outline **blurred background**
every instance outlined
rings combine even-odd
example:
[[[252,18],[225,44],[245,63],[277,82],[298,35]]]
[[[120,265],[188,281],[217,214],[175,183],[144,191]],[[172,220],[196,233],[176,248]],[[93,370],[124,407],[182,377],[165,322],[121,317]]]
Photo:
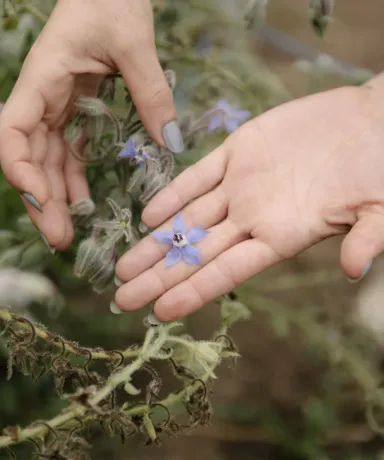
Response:
[[[384,441],[366,421],[366,396],[350,367],[343,360],[344,347],[351,351],[359,362],[379,377],[383,369],[384,287],[382,282],[384,259],[377,259],[369,276],[359,284],[349,284],[339,268],[340,237],[322,243],[297,257],[263,273],[239,289],[237,295],[253,312],[252,319],[235,326],[230,333],[241,355],[234,369],[223,365],[218,372],[219,377],[214,386],[214,416],[210,426],[193,431],[187,436],[163,440],[163,445],[144,447],[138,437],[122,446],[118,438],[101,437],[93,440],[92,459],[133,459],[267,460],[329,460],[384,460]],[[308,56],[329,55],[356,68],[377,73],[384,69],[384,0],[336,0],[334,17],[323,39],[316,36],[308,21],[306,0],[270,0],[265,29],[254,38],[254,53],[282,81],[292,98],[350,83],[351,79],[323,71],[329,61],[323,57],[317,64],[305,62]],[[58,333],[85,346],[101,346],[107,349],[117,349],[143,340],[142,312],[114,317],[109,312],[110,294],[95,296],[84,283],[73,279],[70,268],[75,254],[70,252],[56,257],[43,271],[61,293],[64,300],[54,296],[47,302],[35,302],[27,311]],[[0,360],[0,426],[22,424],[54,415],[62,406],[48,377],[37,383],[16,371],[10,381],[6,381],[7,351],[3,342]],[[25,211],[17,194],[0,178],[0,231],[12,230]],[[218,310],[217,305],[210,305],[185,320],[188,331],[195,338],[208,338],[217,326]],[[0,61],[0,99],[5,101],[19,70],[20,55],[13,60]],[[0,276],[0,293],[9,291],[9,278]],[[29,458],[27,450],[17,449],[18,458]],[[271,32],[271,28],[297,40],[292,41]],[[3,33],[0,37],[0,49],[7,38]],[[24,268],[31,269],[27,261]]]

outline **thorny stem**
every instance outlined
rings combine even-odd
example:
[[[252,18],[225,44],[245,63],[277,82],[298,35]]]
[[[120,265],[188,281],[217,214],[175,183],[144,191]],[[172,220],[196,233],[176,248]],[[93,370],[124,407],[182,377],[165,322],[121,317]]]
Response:
[[[64,342],[66,352],[68,352],[79,357],[83,357],[85,353],[90,352],[93,360],[111,360],[112,357],[121,355],[125,358],[133,358],[139,356],[141,352],[140,348],[133,350],[129,348],[123,351],[117,351],[113,350],[109,351],[98,348],[94,349],[79,346],[75,343],[70,341],[64,340],[62,338],[47,331],[41,326],[33,323],[36,337],[50,343],[60,349],[62,348]],[[30,331],[30,326],[28,322],[24,321],[24,318],[14,314],[8,310],[0,308],[0,321],[7,323],[14,321],[16,322],[19,328],[28,332]]]
[[[80,418],[84,424],[91,421],[95,418],[91,415],[85,415],[88,408],[78,405],[72,405],[60,415],[53,418],[43,424],[33,427],[28,427],[20,430],[16,440],[9,436],[4,436],[0,437],[0,448],[7,447],[25,441],[29,438],[35,439],[42,438],[49,430],[48,426],[52,429],[65,427],[67,429],[71,428],[74,423],[77,423]],[[96,405],[110,394],[121,383],[128,380],[133,373],[142,367],[146,359],[145,352],[143,356],[139,356],[135,360],[112,377],[107,384],[98,391],[89,401],[89,406]],[[201,381],[205,383],[207,382],[216,366],[214,364],[202,377],[188,385],[184,389],[177,393],[173,393],[158,404],[169,407],[181,401],[185,397],[192,394],[201,385]],[[126,416],[135,416],[147,414],[151,408],[147,404],[141,404],[124,410]],[[225,336],[228,330],[227,326],[222,326],[218,332],[218,336]],[[148,334],[141,350],[146,350],[150,356],[149,348],[152,344],[146,343],[147,337],[151,334]],[[224,350],[225,344],[223,340],[220,352]],[[0,310],[1,316],[4,312]]]

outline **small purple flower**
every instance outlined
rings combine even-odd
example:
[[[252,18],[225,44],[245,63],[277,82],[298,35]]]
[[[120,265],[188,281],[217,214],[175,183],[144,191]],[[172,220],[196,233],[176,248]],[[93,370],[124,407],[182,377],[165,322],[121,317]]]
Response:
[[[166,267],[170,267],[183,259],[186,263],[194,265],[201,265],[201,260],[198,248],[193,245],[203,240],[209,232],[201,227],[193,227],[188,231],[179,212],[174,219],[173,228],[173,232],[167,231],[159,231],[151,233],[154,238],[161,244],[169,244],[173,246],[166,254]]]
[[[123,149],[118,156],[120,158],[127,159],[131,159],[135,160],[140,169],[144,170],[145,160],[149,160],[156,161],[156,159],[145,153],[142,148],[137,149],[134,140],[130,136],[127,142]]]
[[[217,102],[216,106],[205,114],[211,115],[208,124],[208,133],[218,129],[222,127],[230,134],[239,128],[240,124],[250,118],[252,112],[236,109],[231,106],[227,100],[222,99]]]

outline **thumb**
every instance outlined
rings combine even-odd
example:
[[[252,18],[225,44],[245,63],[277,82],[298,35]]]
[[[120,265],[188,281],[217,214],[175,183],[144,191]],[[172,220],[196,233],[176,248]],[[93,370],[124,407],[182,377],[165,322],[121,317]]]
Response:
[[[151,36],[145,37],[134,43],[132,47],[128,45],[128,49],[119,54],[114,60],[121,73],[130,92],[135,105],[142,122],[150,135],[159,146],[166,146],[172,153],[181,153],[184,149],[184,144],[182,135],[177,122],[177,116],[172,93],[158,59],[153,38]]]
[[[351,282],[356,282],[362,279],[369,271],[372,265],[373,259],[383,252],[384,248],[384,215],[380,214],[369,214],[360,219],[352,228],[345,238],[341,247],[341,264],[344,272],[349,278]]]

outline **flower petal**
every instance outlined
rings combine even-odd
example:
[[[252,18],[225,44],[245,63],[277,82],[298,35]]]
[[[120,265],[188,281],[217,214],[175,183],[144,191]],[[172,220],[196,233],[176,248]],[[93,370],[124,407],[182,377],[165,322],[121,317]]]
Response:
[[[239,128],[239,121],[235,119],[231,119],[227,118],[224,122],[225,129],[228,133],[232,133]]]
[[[232,108],[227,99],[220,99],[217,103],[217,107],[225,111],[229,111],[233,109]]]
[[[200,227],[192,227],[187,233],[187,237],[188,243],[193,244],[197,243],[201,241],[206,237],[209,232],[206,230]]]
[[[181,216],[180,212],[178,212],[175,217],[173,224],[173,232],[176,233],[180,233],[185,234],[187,229],[185,224]]]
[[[163,244],[173,244],[173,233],[168,231],[155,231],[150,234],[160,243]]]
[[[143,153],[142,152],[141,157],[146,160],[159,161],[155,158],[154,158],[148,154],[147,153]]]
[[[222,123],[222,117],[215,115],[209,120],[208,125],[208,129],[207,127],[208,132],[211,132],[216,130],[221,127]]]
[[[136,147],[132,137],[130,137],[127,142],[125,146],[118,156],[121,158],[132,158],[136,156],[137,154]]]
[[[245,121],[249,119],[251,116],[252,115],[250,111],[238,110],[234,110],[233,112],[233,116],[236,116],[237,119],[241,121]]]
[[[201,265],[201,260],[199,251],[196,247],[189,244],[180,249],[181,255],[184,261],[192,265]]]
[[[181,256],[180,249],[175,247],[173,248],[167,252],[166,257],[165,264],[167,268],[171,266],[176,264],[181,258]]]

